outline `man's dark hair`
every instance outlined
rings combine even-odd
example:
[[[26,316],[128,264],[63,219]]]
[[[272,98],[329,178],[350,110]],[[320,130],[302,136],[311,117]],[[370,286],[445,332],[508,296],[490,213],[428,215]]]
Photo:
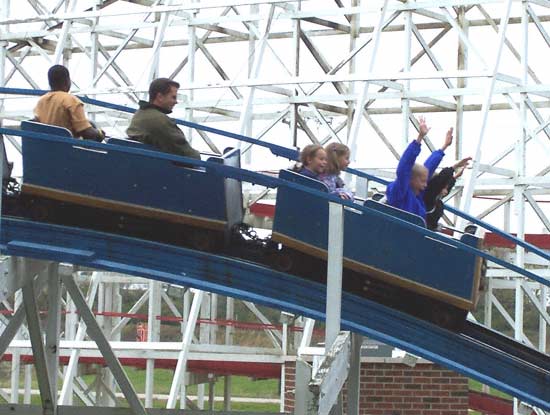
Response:
[[[48,71],[48,78],[49,84],[52,90],[56,90],[63,89],[66,85],[69,80],[70,80],[70,76],[69,72],[67,68],[61,65],[53,65]]]
[[[156,97],[159,92],[164,95],[168,93],[172,87],[180,88],[180,84],[177,82],[167,78],[157,78],[151,82],[149,89],[149,102],[153,102]]]

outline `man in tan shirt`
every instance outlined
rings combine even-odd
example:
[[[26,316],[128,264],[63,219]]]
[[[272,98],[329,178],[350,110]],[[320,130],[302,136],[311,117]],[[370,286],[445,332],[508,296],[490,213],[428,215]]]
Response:
[[[52,91],[44,95],[40,98],[34,110],[35,120],[41,123],[53,125],[66,128],[71,131],[73,137],[80,137],[87,140],[102,141],[105,137],[102,130],[94,128],[86,117],[83,104],[78,97],[68,93],[71,85],[70,75],[68,69],[61,65],[53,65],[48,72],[48,80]]]

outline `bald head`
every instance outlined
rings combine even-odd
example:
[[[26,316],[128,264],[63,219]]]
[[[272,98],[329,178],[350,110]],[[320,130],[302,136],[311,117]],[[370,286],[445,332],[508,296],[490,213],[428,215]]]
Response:
[[[427,185],[428,177],[428,170],[425,166],[418,164],[414,164],[412,171],[410,183],[411,188],[416,196],[425,189]]]

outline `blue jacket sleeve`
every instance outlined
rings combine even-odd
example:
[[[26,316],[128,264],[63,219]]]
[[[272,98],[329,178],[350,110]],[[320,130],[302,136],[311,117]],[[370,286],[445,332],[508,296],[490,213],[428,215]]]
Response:
[[[432,152],[430,156],[425,161],[424,165],[428,170],[428,179],[431,178],[437,168],[442,160],[445,154],[442,150],[437,150],[433,152]]]
[[[412,169],[418,155],[419,155],[421,148],[421,144],[416,141],[412,141],[408,146],[402,155],[398,164],[397,171],[396,170],[397,177],[395,181],[393,182],[392,191],[394,198],[398,198],[398,195],[404,195],[408,189],[412,173]]]

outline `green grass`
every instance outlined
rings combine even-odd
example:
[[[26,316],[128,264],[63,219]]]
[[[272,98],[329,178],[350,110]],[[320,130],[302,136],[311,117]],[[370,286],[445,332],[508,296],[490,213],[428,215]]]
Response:
[[[502,398],[508,399],[512,399],[513,398],[509,395],[494,388],[490,388],[489,390],[489,394],[495,396]],[[475,380],[471,379],[469,379],[469,389],[481,392],[482,390],[482,384],[479,382]]]
[[[272,379],[254,380],[248,377],[242,376],[233,376],[231,381],[232,385],[232,396],[240,397],[263,398],[279,398],[279,383],[278,379]],[[173,376],[173,370],[165,369],[156,369],[154,376],[154,393],[163,394],[169,393]],[[145,389],[145,370],[129,367],[125,367],[126,372],[137,393],[144,393]],[[0,387],[11,387],[9,372],[11,365],[5,362],[1,364],[7,376],[0,376]],[[224,384],[224,377],[219,377],[215,384],[215,396],[223,396]],[[82,376],[86,383],[90,385],[95,378],[95,374],[90,374]],[[196,395],[197,391],[197,385],[190,385],[187,390],[188,395]],[[32,389],[38,389],[36,378],[33,373]],[[24,380],[23,372],[21,370],[20,381],[21,388]]]
[[[242,376],[233,376],[231,382],[232,389],[231,392],[232,396],[242,397],[263,398],[279,398],[278,379],[255,380]],[[156,369],[154,379],[154,393],[165,394],[169,394],[174,371],[167,369]],[[145,392],[145,370],[126,367],[126,372],[135,389],[139,393]],[[214,390],[216,396],[223,396],[224,386],[224,377],[219,377],[215,384]],[[187,388],[187,395],[197,395],[197,385],[192,385]],[[87,384],[90,384],[96,375],[85,375],[83,377]]]
[[[266,412],[279,412],[279,404],[269,403],[258,403],[236,402],[231,402],[231,411],[243,411]],[[161,409],[166,407],[166,401],[162,400],[154,400],[153,407]],[[40,396],[34,395],[31,398],[31,405],[40,406],[41,404]],[[215,402],[214,410],[219,411],[223,410],[223,402]],[[119,400],[119,406],[126,407],[129,405],[123,400]],[[75,405],[81,405],[81,402],[76,397],[73,403]],[[205,409],[209,409],[206,401],[205,403]],[[179,409],[179,402],[177,406]]]

